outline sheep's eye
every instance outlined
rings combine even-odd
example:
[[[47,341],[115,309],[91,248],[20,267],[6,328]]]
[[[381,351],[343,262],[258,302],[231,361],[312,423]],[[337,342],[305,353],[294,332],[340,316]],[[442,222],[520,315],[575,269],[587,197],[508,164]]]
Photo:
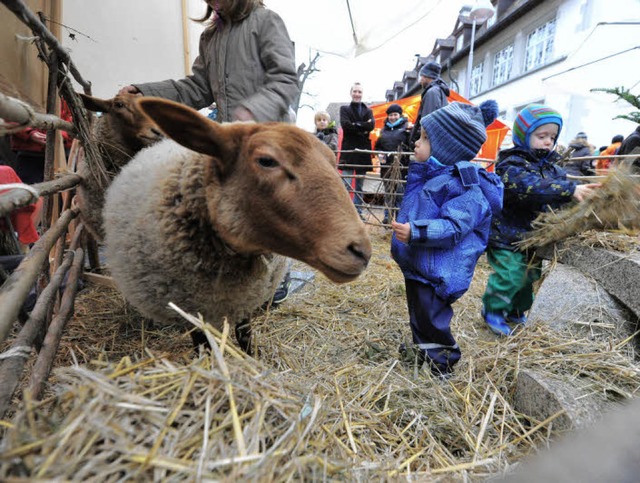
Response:
[[[124,103],[120,101],[116,101],[115,103],[114,101],[114,107],[118,108],[122,108],[124,107]]]
[[[279,164],[275,159],[268,157],[261,157],[257,159],[258,164],[263,167],[268,168],[273,168],[278,166]]]

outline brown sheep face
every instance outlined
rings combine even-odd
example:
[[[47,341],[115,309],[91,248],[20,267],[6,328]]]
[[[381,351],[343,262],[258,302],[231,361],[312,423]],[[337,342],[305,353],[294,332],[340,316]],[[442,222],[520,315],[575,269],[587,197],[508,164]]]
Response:
[[[314,136],[294,126],[281,123],[237,123],[221,125],[182,105],[161,99],[144,98],[139,101],[141,107],[169,137],[186,147],[209,156],[210,163],[206,170],[206,191],[210,221],[222,239],[236,252],[246,254],[273,252],[300,260],[321,271],[334,282],[348,282],[359,276],[366,267],[371,255],[371,245],[363,223],[360,219],[335,168],[334,154]]]
[[[158,128],[139,108],[136,102],[137,95],[131,94],[119,94],[111,99],[102,99],[81,94],[84,106],[90,111],[103,113],[105,125],[105,132],[109,133],[110,138],[108,142],[115,143],[115,147],[126,150],[131,155],[148,146],[161,140],[163,136]]]

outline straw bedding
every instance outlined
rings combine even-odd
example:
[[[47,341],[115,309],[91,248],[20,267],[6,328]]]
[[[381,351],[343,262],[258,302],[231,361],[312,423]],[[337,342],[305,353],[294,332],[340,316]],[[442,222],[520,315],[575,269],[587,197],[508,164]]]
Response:
[[[615,401],[634,396],[640,386],[640,369],[634,364],[634,345],[613,335],[597,338],[553,330],[538,322],[501,341],[489,332],[480,318],[480,300],[489,270],[482,259],[471,289],[455,306],[453,329],[464,354],[454,377],[447,382],[436,380],[428,372],[405,366],[397,360],[397,345],[410,339],[402,277],[389,255],[389,232],[371,226],[374,253],[369,270],[354,284],[335,286],[320,275],[277,309],[260,314],[254,321],[256,360],[236,350],[228,334],[212,334],[213,352],[194,356],[188,336],[173,328],[156,329],[141,322],[115,292],[94,287],[82,293],[59,355],[48,398],[41,402],[24,401],[13,420],[6,425],[0,461],[0,478],[93,480],[98,481],[314,480],[323,481],[477,481],[509,469],[518,460],[557,437],[552,420],[534,421],[516,412],[511,404],[516,375],[523,368],[544,371],[566,381],[590,385],[591,390]]]

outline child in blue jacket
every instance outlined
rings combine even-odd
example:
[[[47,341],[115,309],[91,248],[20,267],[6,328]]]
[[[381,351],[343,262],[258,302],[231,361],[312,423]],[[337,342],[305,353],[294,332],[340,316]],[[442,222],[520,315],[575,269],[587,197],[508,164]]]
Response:
[[[541,277],[541,261],[535,258],[533,251],[520,250],[516,245],[532,228],[532,222],[541,212],[556,209],[573,200],[581,201],[601,185],[596,183],[581,185],[567,179],[567,172],[555,164],[561,156],[554,151],[563,123],[561,115],[550,107],[538,104],[531,104],[519,112],[515,120],[512,132],[514,147],[500,152],[496,169],[504,184],[504,208],[493,217],[487,258],[494,272],[489,277],[483,300],[483,316],[489,328],[498,335],[510,335],[513,330],[509,324],[523,324],[527,321],[525,312],[529,310],[534,300],[533,283]]]
[[[448,377],[462,353],[450,330],[450,323],[453,315],[452,304],[468,290],[478,259],[486,249],[493,213],[501,210],[503,190],[502,183],[497,176],[470,162],[476,155],[486,139],[486,127],[497,118],[498,108],[495,101],[485,101],[479,107],[455,102],[435,111],[421,119],[421,136],[415,147],[415,162],[410,162],[405,195],[396,222],[392,223],[393,234],[391,252],[404,275],[409,316],[414,346],[410,352],[404,344],[400,349],[402,355],[411,352],[417,353],[419,362],[427,361],[433,373],[439,377]]]

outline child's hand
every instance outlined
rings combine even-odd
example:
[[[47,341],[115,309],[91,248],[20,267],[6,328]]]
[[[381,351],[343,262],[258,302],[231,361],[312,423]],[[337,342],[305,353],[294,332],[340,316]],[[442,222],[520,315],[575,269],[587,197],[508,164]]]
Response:
[[[37,130],[33,130],[29,135],[30,139],[37,144],[41,145],[45,145],[46,143],[46,134],[42,132]]]
[[[394,221],[392,223],[392,229],[395,234],[397,239],[403,243],[408,244],[410,240],[410,223],[398,223]]]
[[[581,202],[586,198],[592,195],[594,191],[602,186],[601,183],[592,183],[590,184],[577,185],[573,194],[573,198],[579,202]]]

